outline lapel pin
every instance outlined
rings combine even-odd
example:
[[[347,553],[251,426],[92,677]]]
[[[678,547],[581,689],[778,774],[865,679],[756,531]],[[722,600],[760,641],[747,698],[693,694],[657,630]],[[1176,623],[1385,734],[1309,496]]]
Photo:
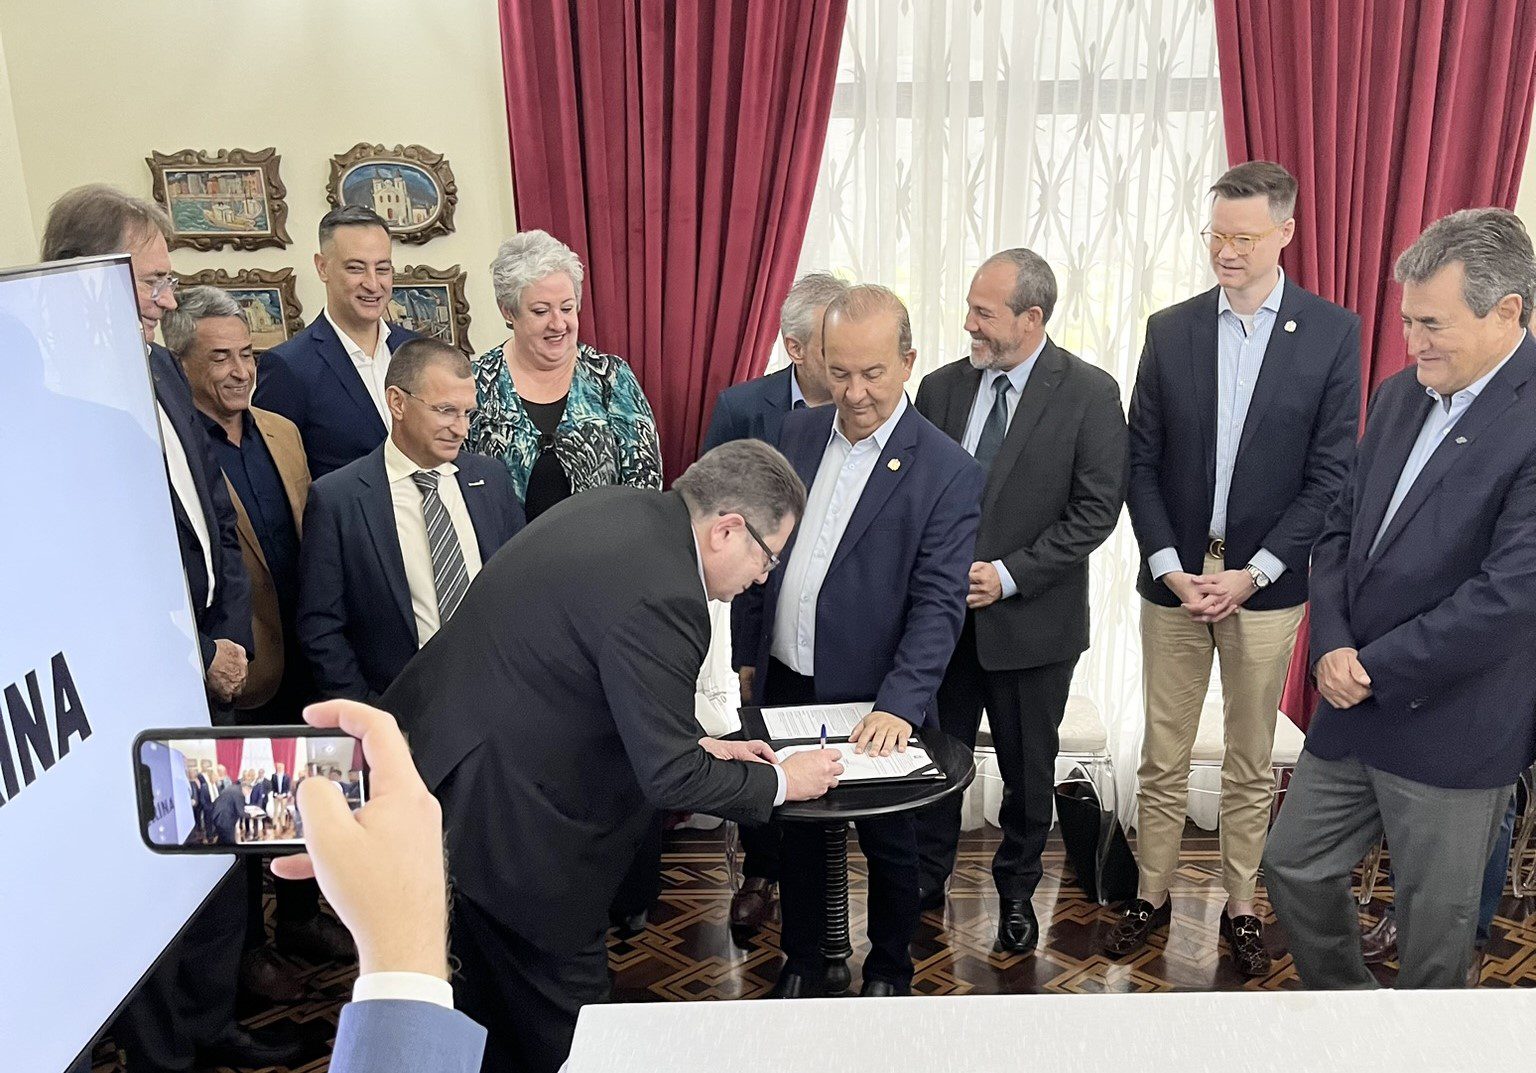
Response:
[[[887,462],[887,468],[892,472],[897,472],[901,467],[901,463],[899,459],[893,458]]]
[[[483,486],[485,483],[484,479],[470,481],[468,486],[472,488],[479,487]]]
[[[1283,330],[1288,333],[1294,333],[1298,327],[1294,320],[1289,320],[1283,325]]]
[[[1456,437],[1455,443],[1459,445],[1468,443],[1467,437],[1463,436]]]

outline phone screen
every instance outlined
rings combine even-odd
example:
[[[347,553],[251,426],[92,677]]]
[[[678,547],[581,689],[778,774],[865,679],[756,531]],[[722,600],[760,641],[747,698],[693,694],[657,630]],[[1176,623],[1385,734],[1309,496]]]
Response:
[[[304,845],[304,822],[296,791],[305,780],[318,778],[334,782],[355,811],[367,801],[366,769],[359,740],[343,733],[293,728],[220,728],[215,730],[153,731],[141,735],[136,744],[140,810],[145,840],[153,850],[184,852],[283,852]]]

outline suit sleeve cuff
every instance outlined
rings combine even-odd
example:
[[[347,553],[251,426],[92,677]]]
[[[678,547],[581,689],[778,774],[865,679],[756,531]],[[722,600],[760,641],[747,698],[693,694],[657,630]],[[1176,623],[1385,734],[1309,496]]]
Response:
[[[998,574],[1001,585],[1001,598],[1006,599],[1017,595],[1018,587],[1011,574],[1001,560],[993,560],[991,564]]]
[[[1261,548],[1251,557],[1249,565],[1254,566],[1266,576],[1271,583],[1277,581],[1286,570],[1286,565],[1266,549]]]
[[[353,1002],[388,999],[427,1002],[450,1009],[454,1008],[452,987],[448,981],[425,973],[409,972],[374,972],[359,976],[355,982],[352,997]]]
[[[1183,570],[1176,548],[1166,547],[1152,554],[1148,559],[1148,566],[1154,580],[1160,580],[1165,574]]]

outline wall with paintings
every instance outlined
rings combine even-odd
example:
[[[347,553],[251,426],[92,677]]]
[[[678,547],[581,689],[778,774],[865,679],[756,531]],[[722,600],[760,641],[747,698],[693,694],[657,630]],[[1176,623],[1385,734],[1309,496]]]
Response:
[[[360,143],[422,145],[448,158],[459,190],[453,232],[417,245],[396,244],[396,266],[462,267],[468,272],[469,340],[481,352],[506,335],[492,295],[488,266],[500,241],[515,231],[496,7],[492,0],[138,0],[131,3],[73,0],[28,3],[0,1],[0,265],[32,262],[49,204],[65,190],[88,181],[105,181],[144,197],[151,195],[150,152],[277,148],[286,193],[289,246],[251,251],[174,249],[172,263],[184,275],[207,269],[294,269],[305,322],[320,312],[324,292],[312,268],[316,227],[325,210],[331,159]]]

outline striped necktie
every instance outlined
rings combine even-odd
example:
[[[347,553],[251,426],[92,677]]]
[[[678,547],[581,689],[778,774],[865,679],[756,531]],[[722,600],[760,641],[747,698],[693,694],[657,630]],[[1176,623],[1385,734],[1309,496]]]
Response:
[[[429,545],[434,584],[437,595],[441,626],[446,624],[459,605],[469,586],[469,577],[456,531],[438,492],[439,473],[432,471],[416,471],[411,477],[422,493],[422,505]]]

